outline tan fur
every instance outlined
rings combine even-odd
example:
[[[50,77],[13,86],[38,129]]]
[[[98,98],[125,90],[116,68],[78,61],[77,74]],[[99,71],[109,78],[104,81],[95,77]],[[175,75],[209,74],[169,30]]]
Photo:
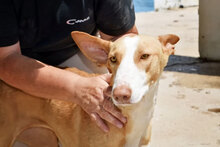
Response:
[[[113,44],[111,44],[110,49],[110,51],[108,55],[108,59],[109,59],[114,56],[115,58],[116,56],[117,62],[115,64],[113,63],[109,60],[108,60],[106,65],[108,69],[111,72],[109,73],[113,73],[113,74],[110,85],[111,86],[113,85],[114,77],[115,73],[116,75],[116,70],[117,70],[120,63],[124,55],[125,51],[125,47],[119,43],[118,42],[120,42],[120,38],[119,41],[117,41]]]
[[[0,124],[0,147],[11,147],[16,138],[23,130],[34,127],[42,127],[47,128],[54,131],[57,136],[64,147],[78,146],[79,147],[96,147],[105,144],[106,147],[119,146],[123,141],[123,130],[125,129],[120,130],[110,125],[111,132],[107,134],[103,132],[92,122],[87,114],[78,106],[73,103],[57,100],[47,100],[31,96],[21,91],[9,86],[1,81],[0,84]],[[107,141],[111,138],[111,142]]]
[[[140,103],[126,107],[120,107],[120,108],[124,115],[128,117],[128,121],[125,127],[121,129],[117,128],[108,123],[111,131],[109,133],[105,133],[98,128],[95,123],[91,121],[88,115],[76,104],[69,102],[57,100],[49,100],[32,96],[12,87],[0,80],[0,147],[11,147],[13,144],[17,136],[23,131],[29,128],[40,127],[52,130],[57,136],[63,147],[123,147],[126,143],[126,135],[132,131],[135,120],[130,119],[130,114],[133,108],[137,107],[148,100],[147,98],[143,99]],[[151,75],[151,80],[156,81],[158,80],[166,61],[162,52],[162,45],[161,48],[157,39],[149,41],[150,40],[143,38],[143,42],[139,46],[139,50],[145,47],[146,43],[149,47],[149,51],[146,52],[152,56],[146,62],[148,67],[146,72]],[[92,47],[97,45],[103,47],[104,52],[109,52],[108,57],[115,55],[118,57],[118,65],[123,57],[123,46],[120,45],[123,38],[119,39],[113,43],[92,37],[84,33],[75,32],[73,39],[78,38],[79,40],[75,40],[79,46],[83,48],[79,42],[82,40],[89,39],[89,43]],[[95,56],[95,60],[88,55],[87,52],[81,51],[94,62],[99,64],[106,64],[111,71],[112,71],[113,78],[117,70],[117,64],[114,65],[110,63],[109,59],[104,63],[101,58],[101,63],[98,63],[98,60]],[[94,74],[89,74],[70,67],[69,71],[74,72],[83,76],[97,76]],[[137,59],[137,66],[140,68],[144,68],[145,64],[141,63],[139,64]],[[147,133],[148,137],[147,140],[149,140],[149,133]],[[140,56],[138,52],[136,56]],[[144,142],[146,143],[150,141]]]

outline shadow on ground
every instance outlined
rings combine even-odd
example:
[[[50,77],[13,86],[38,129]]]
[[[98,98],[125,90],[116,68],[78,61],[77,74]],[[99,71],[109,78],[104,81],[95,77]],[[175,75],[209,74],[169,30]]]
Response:
[[[165,71],[183,72],[184,73],[191,73],[203,75],[218,76],[220,76],[220,62],[208,61],[203,59],[191,57],[186,56],[172,55],[171,55],[168,62],[167,66],[165,67]]]

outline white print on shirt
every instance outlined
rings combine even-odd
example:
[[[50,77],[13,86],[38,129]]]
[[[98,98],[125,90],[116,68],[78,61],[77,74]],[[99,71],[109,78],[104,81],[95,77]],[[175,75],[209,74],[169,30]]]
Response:
[[[78,23],[82,23],[87,21],[91,18],[89,16],[87,17],[86,18],[77,20],[78,19],[70,19],[65,22],[69,25],[73,25]]]

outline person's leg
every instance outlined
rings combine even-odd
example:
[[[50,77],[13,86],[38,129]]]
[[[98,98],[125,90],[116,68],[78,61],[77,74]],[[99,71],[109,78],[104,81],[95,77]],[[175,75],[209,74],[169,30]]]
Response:
[[[99,67],[94,63],[88,59],[79,51],[79,52],[59,65],[61,67],[75,67],[81,70],[85,71],[89,73],[107,73],[108,71],[106,67]]]

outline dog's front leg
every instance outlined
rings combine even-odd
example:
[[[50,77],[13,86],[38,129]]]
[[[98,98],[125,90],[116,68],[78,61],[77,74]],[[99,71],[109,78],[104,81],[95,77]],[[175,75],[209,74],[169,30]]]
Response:
[[[10,128],[9,124],[7,128],[7,126],[3,127],[1,125],[0,130],[0,147],[12,147],[13,143],[14,143],[14,139],[15,137],[13,127]]]
[[[29,146],[27,147],[58,147],[58,143],[57,138],[53,132],[48,129],[44,128],[31,128],[24,131],[17,137],[17,141],[21,142],[27,145]]]

